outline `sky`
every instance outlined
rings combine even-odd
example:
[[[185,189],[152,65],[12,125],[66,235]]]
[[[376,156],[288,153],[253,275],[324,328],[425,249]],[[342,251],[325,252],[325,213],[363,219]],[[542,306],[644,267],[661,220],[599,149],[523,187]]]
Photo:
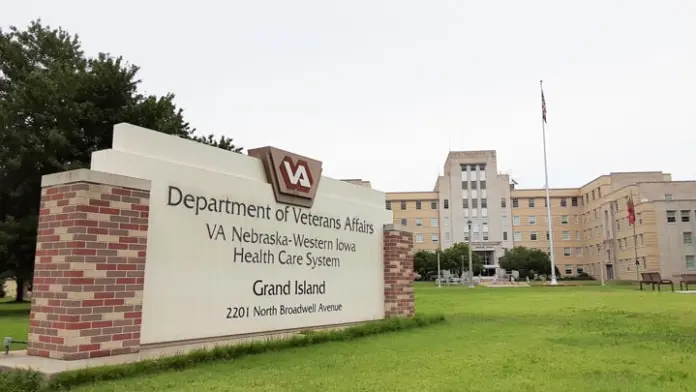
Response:
[[[108,52],[140,67],[141,91],[151,94],[173,93],[187,120],[201,133],[227,134],[245,149],[270,145],[323,161],[323,175],[335,178],[363,178],[382,191],[431,191],[449,150],[497,150],[499,171],[509,173],[523,189],[544,187],[544,172],[539,81],[543,78],[546,101],[549,181],[551,187],[579,187],[600,175],[618,171],[657,170],[672,173],[674,180],[696,180],[696,22],[696,0],[587,0],[580,2],[545,0],[470,1],[440,0],[361,0],[149,1],[5,0],[0,25],[25,27],[32,19],[79,35],[87,55]]]

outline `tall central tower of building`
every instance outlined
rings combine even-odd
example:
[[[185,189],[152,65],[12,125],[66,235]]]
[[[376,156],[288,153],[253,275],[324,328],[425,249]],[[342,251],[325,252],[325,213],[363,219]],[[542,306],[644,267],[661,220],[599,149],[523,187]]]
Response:
[[[443,250],[461,241],[467,243],[471,240],[472,248],[484,261],[486,265],[485,275],[494,275],[498,268],[497,260],[504,254],[505,250],[513,247],[509,176],[498,174],[496,151],[481,151],[450,152],[445,163],[443,175],[439,177],[434,190],[439,196],[440,231]],[[469,238],[469,221],[471,225],[471,238]]]

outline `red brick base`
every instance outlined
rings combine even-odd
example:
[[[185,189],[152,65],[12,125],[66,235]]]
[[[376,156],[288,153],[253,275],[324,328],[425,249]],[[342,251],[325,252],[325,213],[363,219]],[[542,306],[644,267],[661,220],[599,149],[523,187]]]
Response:
[[[84,169],[47,176],[43,178],[28,346],[28,355],[73,360],[137,352],[140,345],[140,331],[149,207],[149,181],[90,171]]]
[[[394,228],[394,225],[386,225],[384,229],[384,275],[385,283],[384,287],[385,303],[385,317],[413,317],[415,310],[413,280],[414,276],[413,271],[413,257],[412,252],[413,244],[412,233]]]

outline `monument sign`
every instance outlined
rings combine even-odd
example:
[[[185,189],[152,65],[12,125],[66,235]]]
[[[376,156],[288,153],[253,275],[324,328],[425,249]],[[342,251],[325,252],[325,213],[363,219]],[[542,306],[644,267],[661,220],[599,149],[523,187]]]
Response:
[[[76,359],[133,352],[145,345],[344,324],[413,314],[411,244],[410,233],[383,227],[392,223],[392,212],[385,209],[385,196],[382,192],[322,176],[322,162],[271,147],[252,149],[246,156],[126,124],[115,125],[112,149],[94,152],[90,169],[44,176],[29,354],[66,359]]]

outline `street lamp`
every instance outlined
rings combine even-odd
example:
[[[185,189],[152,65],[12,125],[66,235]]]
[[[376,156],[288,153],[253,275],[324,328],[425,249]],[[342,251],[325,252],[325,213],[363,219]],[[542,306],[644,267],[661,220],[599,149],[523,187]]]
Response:
[[[472,252],[471,248],[472,244],[471,240],[472,238],[472,222],[473,221],[469,220],[467,222],[469,234],[468,239],[468,255],[469,263],[468,282],[468,286],[469,288],[473,288],[473,277],[472,256]]]

